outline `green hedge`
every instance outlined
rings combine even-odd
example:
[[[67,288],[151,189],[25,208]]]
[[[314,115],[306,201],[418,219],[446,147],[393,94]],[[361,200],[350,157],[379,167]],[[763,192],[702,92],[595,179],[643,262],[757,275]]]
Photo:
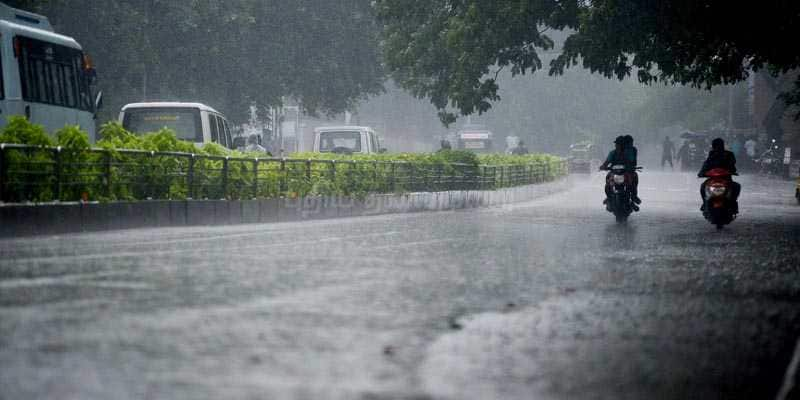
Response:
[[[10,117],[8,125],[0,132],[0,142],[35,146],[22,149],[7,146],[1,153],[0,176],[0,200],[7,202],[43,201],[174,199],[196,198],[221,199],[269,198],[282,196],[335,195],[362,197],[370,193],[479,189],[490,189],[551,180],[566,173],[562,159],[542,154],[520,156],[498,155],[478,155],[463,151],[362,155],[346,155],[311,153],[295,153],[287,159],[266,158],[264,153],[245,153],[229,150],[216,144],[207,144],[202,147],[177,139],[174,132],[166,129],[138,136],[128,132],[115,122],[102,125],[99,134],[100,139],[92,149],[87,134],[74,126],[65,127],[50,137],[41,126],[32,124],[22,117]]]

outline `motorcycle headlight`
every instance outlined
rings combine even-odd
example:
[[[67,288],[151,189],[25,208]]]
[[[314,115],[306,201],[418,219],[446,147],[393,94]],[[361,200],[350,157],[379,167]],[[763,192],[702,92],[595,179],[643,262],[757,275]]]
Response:
[[[623,175],[615,175],[614,174],[613,179],[616,184],[623,184],[625,181],[625,176]]]

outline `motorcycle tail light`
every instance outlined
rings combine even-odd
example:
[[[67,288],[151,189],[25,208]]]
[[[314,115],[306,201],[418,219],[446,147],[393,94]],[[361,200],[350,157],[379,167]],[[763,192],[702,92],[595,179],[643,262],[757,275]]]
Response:
[[[726,191],[726,187],[722,185],[710,185],[706,187],[706,194],[711,197],[715,197],[724,195]]]
[[[614,174],[613,179],[616,184],[623,184],[625,181],[625,176],[623,175],[615,175]]]

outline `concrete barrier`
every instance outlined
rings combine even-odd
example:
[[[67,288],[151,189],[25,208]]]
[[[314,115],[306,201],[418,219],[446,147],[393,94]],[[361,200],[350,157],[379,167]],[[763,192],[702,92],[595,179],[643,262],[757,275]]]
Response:
[[[142,228],[147,227],[211,226],[250,223],[270,223],[428,211],[439,211],[494,206],[531,200],[565,189],[568,185],[567,178],[556,182],[490,191],[459,191],[370,195],[362,199],[339,196],[326,196],[246,200],[174,200],[96,203],[4,204],[0,204],[0,237],[15,237]]]

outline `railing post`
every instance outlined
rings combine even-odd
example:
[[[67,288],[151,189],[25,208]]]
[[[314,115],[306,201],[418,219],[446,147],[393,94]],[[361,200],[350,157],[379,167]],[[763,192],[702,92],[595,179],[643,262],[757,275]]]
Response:
[[[111,200],[113,196],[112,175],[112,155],[111,150],[106,150],[104,153],[105,164],[104,168],[105,178],[106,194],[108,199]]]
[[[54,149],[55,169],[54,174],[56,179],[55,186],[54,200],[60,201],[61,197],[62,182],[61,181],[62,170],[61,153],[62,148],[59,146]]]
[[[195,153],[190,154],[188,170],[187,175],[187,184],[188,188],[187,193],[190,199],[195,199],[194,183],[195,157]]]
[[[151,151],[150,154],[150,181],[148,187],[149,185],[149,194],[148,199],[150,200],[154,199],[155,195],[155,186],[153,181],[155,176],[154,177],[153,172],[155,168],[155,151]]]
[[[223,174],[222,179],[223,199],[227,199],[228,197],[228,178],[229,162],[229,158],[230,157],[226,156],[223,161]]]
[[[280,194],[283,195],[288,191],[287,184],[287,175],[285,158],[281,158],[280,165]]]
[[[311,170],[312,163],[310,158],[306,162],[306,177],[309,181],[309,183],[310,183],[312,175]]]
[[[437,164],[436,169],[437,177],[437,181],[435,185],[434,184],[436,191],[440,191],[443,190],[443,178],[443,168],[441,164]]]
[[[259,159],[255,158],[253,162],[253,199],[254,199],[258,198],[258,173]]]
[[[506,166],[502,165],[500,167],[500,183],[499,187],[501,188],[505,186],[505,167]]]
[[[0,144],[0,202],[5,202],[6,198],[5,197],[5,170],[6,172],[5,163],[5,144]]]
[[[414,164],[408,164],[409,168],[409,188],[412,192],[416,190],[415,179],[415,173],[416,165]]]
[[[378,181],[378,160],[373,160],[374,164],[373,165],[374,169],[373,178],[373,183],[372,187],[376,190],[382,186]]]
[[[390,185],[391,193],[394,193],[396,189],[396,164],[394,161],[390,161]]]

